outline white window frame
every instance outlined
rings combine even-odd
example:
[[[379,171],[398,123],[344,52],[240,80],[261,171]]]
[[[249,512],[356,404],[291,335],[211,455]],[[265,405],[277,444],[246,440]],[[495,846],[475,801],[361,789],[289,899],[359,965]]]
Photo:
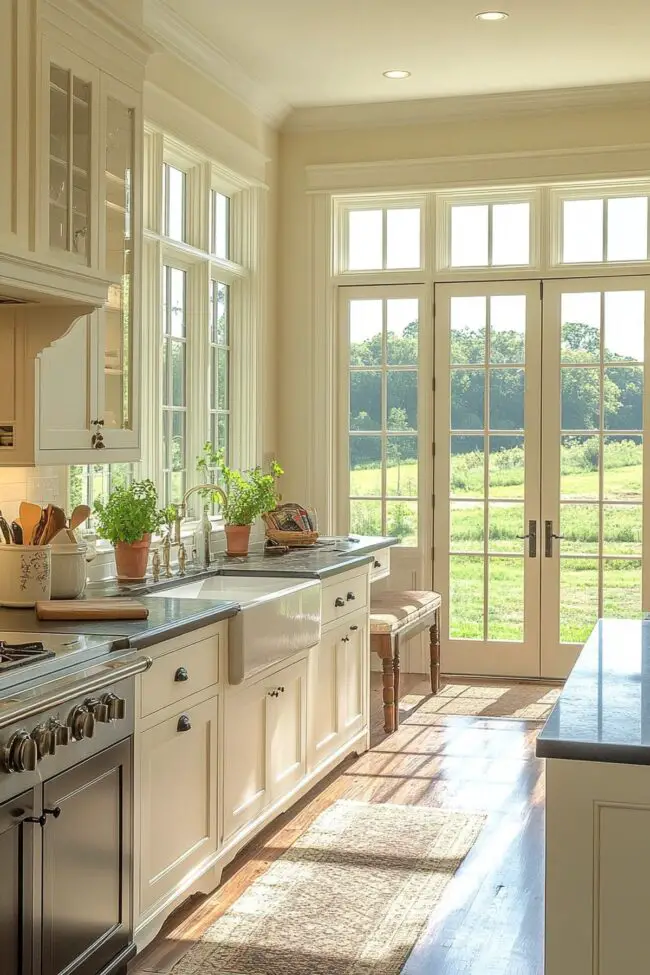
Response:
[[[343,277],[349,282],[358,277],[367,280],[369,275],[376,275],[383,278],[389,275],[398,277],[402,281],[416,277],[420,280],[426,261],[427,217],[426,194],[414,194],[410,193],[391,196],[384,194],[371,194],[355,197],[335,198],[333,202],[333,242],[337,245],[333,248],[331,273]],[[387,232],[387,211],[397,209],[415,209],[420,208],[420,265],[416,268],[382,268],[367,270],[348,270],[349,216],[352,211],[382,210],[382,262],[386,264]]]
[[[549,266],[556,271],[570,272],[571,276],[580,276],[591,273],[605,275],[632,273],[646,273],[650,267],[650,181],[621,180],[614,182],[587,182],[568,184],[549,188],[549,208],[548,213],[550,240]],[[565,263],[562,259],[563,231],[563,203],[570,201],[619,199],[620,198],[648,196],[648,259],[635,261],[608,261],[605,257],[602,261]],[[604,223],[603,249],[606,254],[607,238],[607,207],[605,204],[603,217]]]

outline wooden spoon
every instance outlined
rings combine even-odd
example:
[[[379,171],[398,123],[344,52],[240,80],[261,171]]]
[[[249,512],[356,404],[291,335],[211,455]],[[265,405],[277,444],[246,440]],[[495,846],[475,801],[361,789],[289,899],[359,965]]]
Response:
[[[42,514],[42,509],[36,504],[24,501],[20,505],[20,521],[23,531],[23,542],[27,545],[33,544],[33,536]]]
[[[69,529],[73,531],[89,518],[91,511],[90,507],[87,505],[77,505],[70,516],[69,525]]]
[[[67,520],[64,510],[54,505],[48,505],[48,515],[46,525],[39,544],[46,545],[58,534],[58,532],[65,528]]]

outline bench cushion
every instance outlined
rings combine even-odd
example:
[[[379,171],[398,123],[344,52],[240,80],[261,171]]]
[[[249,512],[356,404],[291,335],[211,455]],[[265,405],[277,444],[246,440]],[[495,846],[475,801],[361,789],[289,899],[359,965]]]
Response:
[[[432,591],[386,591],[372,595],[370,613],[370,634],[389,634],[411,626],[419,620],[425,618],[434,612],[441,604],[441,595]]]

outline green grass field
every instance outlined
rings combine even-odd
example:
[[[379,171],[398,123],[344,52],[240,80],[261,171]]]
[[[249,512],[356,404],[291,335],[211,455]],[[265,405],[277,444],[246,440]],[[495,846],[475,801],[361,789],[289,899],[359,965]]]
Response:
[[[603,615],[618,617],[637,616],[641,610],[642,472],[641,444],[613,436],[606,443],[603,456],[602,525],[598,502],[601,495],[596,439],[575,438],[561,449],[561,561],[560,570],[561,638],[563,642],[584,642],[598,615],[599,559],[603,563]],[[473,451],[454,455],[451,464],[450,541],[450,613],[452,637],[483,640],[485,626],[489,640],[521,640],[523,635],[523,598],[524,542],[516,537],[524,534],[524,482],[523,449],[515,447],[490,454],[488,498],[485,494],[483,452]],[[412,502],[395,500],[387,502],[387,530],[408,545],[417,545],[417,508]],[[417,464],[412,461],[387,469],[387,492],[404,498],[417,496]],[[367,500],[352,502],[351,530],[371,534],[381,534],[381,503]],[[381,470],[360,467],[351,471],[351,495],[379,496],[381,492]],[[488,612],[484,620],[484,574],[488,573]]]

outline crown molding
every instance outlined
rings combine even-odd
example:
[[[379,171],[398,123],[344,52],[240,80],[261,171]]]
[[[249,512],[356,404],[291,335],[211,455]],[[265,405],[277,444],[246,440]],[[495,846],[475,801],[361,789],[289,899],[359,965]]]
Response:
[[[609,85],[459,96],[399,101],[294,108],[284,121],[282,128],[286,131],[327,130],[425,124],[436,121],[493,117],[511,114],[530,114],[571,109],[585,109],[618,104],[633,105],[650,104],[650,81]]]
[[[267,85],[250,77],[237,62],[228,57],[201,33],[191,26],[169,6],[167,0],[144,0],[143,20],[145,28],[152,38],[164,49],[173,54],[243,103],[272,127],[278,128],[290,110],[290,106],[271,91]]]

